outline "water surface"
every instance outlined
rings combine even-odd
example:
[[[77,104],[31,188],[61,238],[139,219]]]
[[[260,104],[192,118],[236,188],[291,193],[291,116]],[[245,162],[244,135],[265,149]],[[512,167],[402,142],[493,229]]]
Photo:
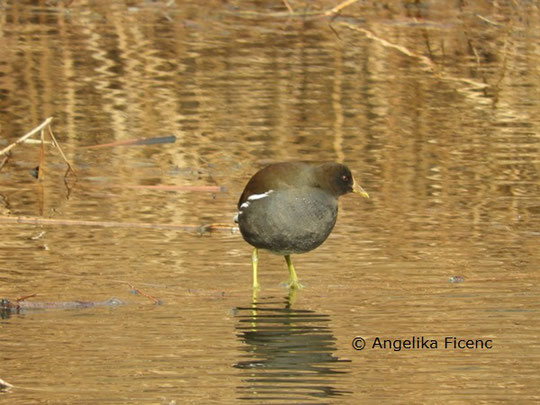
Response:
[[[289,15],[283,3],[211,2],[203,8],[198,2],[82,2],[4,1],[0,13],[0,150],[53,115],[53,130],[78,175],[64,183],[65,164],[56,150],[47,146],[41,182],[29,173],[39,164],[39,145],[17,145],[0,171],[0,297],[11,299],[37,293],[29,302],[104,301],[115,296],[124,305],[4,312],[0,324],[0,377],[15,387],[0,393],[0,402],[15,404],[45,403],[311,403],[530,403],[538,401],[539,323],[540,155],[538,77],[538,6],[528,1],[454,7],[439,1],[415,3],[390,2],[386,7],[359,3],[343,10],[335,19]],[[371,197],[370,201],[350,195],[341,199],[339,220],[329,240],[315,251],[293,258],[304,289],[292,295],[279,284],[288,277],[283,257],[260,253],[260,294],[251,296],[250,248],[233,228],[237,200],[247,179],[267,162],[299,159],[340,161],[348,164]],[[175,143],[89,149],[84,147],[132,139],[175,136]],[[437,349],[373,347],[377,339],[403,342],[421,337],[437,341]],[[446,338],[492,341],[492,349],[444,348]],[[149,186],[225,186],[225,192],[169,190]],[[53,220],[39,225],[7,222],[19,217]],[[356,335],[365,338],[366,348],[358,352],[351,345]],[[132,292],[134,287],[160,300],[161,306]],[[336,3],[314,2],[309,12],[331,8]],[[223,224],[213,233],[199,227],[210,224]],[[290,2],[298,15],[304,4]]]

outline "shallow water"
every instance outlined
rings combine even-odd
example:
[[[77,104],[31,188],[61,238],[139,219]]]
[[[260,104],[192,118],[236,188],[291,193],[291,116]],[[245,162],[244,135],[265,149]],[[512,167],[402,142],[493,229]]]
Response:
[[[286,15],[283,3],[212,2],[205,8],[194,2],[133,2],[76,2],[4,1],[0,13],[0,150],[52,115],[54,133],[78,175],[64,183],[65,166],[57,150],[48,147],[40,183],[29,173],[39,162],[39,145],[17,145],[0,172],[0,296],[11,300],[36,293],[27,302],[104,301],[114,296],[125,305],[2,312],[0,377],[14,387],[0,393],[0,402],[15,404],[50,403],[396,403],[530,403],[539,401],[539,292],[540,182],[538,5],[525,1],[451,8],[446,2],[388,3],[388,8],[355,4],[333,20]],[[233,228],[236,202],[248,178],[267,162],[297,159],[342,161],[349,165],[371,197],[370,201],[350,195],[341,198],[339,220],[330,238],[317,250],[293,258],[304,289],[292,295],[279,284],[288,277],[284,258],[261,252],[259,278],[263,289],[253,298],[251,288],[250,247]],[[132,139],[175,135],[175,143],[88,149],[83,147]],[[150,186],[226,186],[226,192],[175,191]],[[486,342],[491,348],[455,348],[448,338]],[[437,347],[404,348],[418,338],[436,342]],[[8,222],[19,217],[53,220],[37,225]],[[359,335],[366,340],[366,348],[354,351],[351,343]],[[333,7],[335,3],[314,2],[311,11]],[[160,300],[161,306],[134,292],[134,288]],[[214,232],[203,231],[206,224],[224,224]],[[297,12],[303,4],[290,2]]]

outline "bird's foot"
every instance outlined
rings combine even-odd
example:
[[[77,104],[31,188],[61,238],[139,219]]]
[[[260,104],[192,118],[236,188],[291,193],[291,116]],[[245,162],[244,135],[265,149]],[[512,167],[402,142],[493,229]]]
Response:
[[[294,289],[298,290],[304,288],[304,285],[303,285],[296,280],[289,280],[287,281],[280,284],[280,285],[284,286],[290,289]]]

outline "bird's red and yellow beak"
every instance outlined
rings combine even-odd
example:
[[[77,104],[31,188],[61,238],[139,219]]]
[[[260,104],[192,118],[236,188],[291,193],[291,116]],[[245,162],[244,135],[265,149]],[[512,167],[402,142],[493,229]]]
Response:
[[[355,179],[353,179],[353,192],[356,193],[360,194],[362,197],[370,199],[369,198],[369,194],[357,183]]]

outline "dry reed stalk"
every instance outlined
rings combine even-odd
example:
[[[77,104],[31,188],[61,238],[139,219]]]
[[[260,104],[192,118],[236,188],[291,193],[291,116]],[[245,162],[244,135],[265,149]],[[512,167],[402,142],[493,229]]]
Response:
[[[288,10],[287,12],[283,12],[263,13],[256,11],[249,11],[245,10],[241,11],[237,11],[235,14],[247,16],[258,16],[279,18],[295,16],[300,17],[310,17],[317,18],[331,16],[337,14],[342,10],[347,7],[359,1],[360,0],[346,0],[332,8],[325,11],[310,11],[304,10],[295,12],[290,5],[287,0],[282,0]]]
[[[37,294],[35,293],[33,294],[32,294],[24,296],[19,297],[14,301],[18,302],[16,303],[24,301],[29,298],[35,297]]]
[[[374,40],[379,43],[384,47],[394,49],[410,57],[413,57],[418,59],[426,65],[430,71],[435,71],[435,64],[428,57],[415,53],[411,51],[407,48],[403,46],[392,43],[378,36],[371,31],[348,23],[339,23],[342,25],[352,30],[360,32],[364,34],[368,38]]]
[[[341,21],[339,25],[364,34],[368,38],[378,42],[384,47],[395,49],[403,54],[417,59],[426,66],[426,70],[436,74],[437,77],[442,80],[459,82],[468,84],[477,89],[483,89],[489,87],[488,83],[484,83],[477,80],[457,77],[450,76],[437,71],[437,65],[428,57],[416,53],[403,46],[392,43],[378,36],[371,31]]]
[[[45,160],[45,140],[44,131],[43,128],[40,132],[40,138],[41,142],[40,149],[39,162],[38,166],[37,175],[38,181],[42,181],[44,175],[43,171]]]
[[[42,142],[41,139],[26,139],[24,142],[24,144],[37,144],[41,145]],[[53,145],[53,142],[51,141],[46,141],[45,139],[44,144],[47,145]]]
[[[0,156],[5,155],[17,145],[28,140],[31,137],[37,133],[40,133],[40,146],[41,144],[38,171],[38,180],[41,180],[43,176],[43,169],[45,158],[45,128],[48,128],[49,135],[52,141],[52,145],[56,147],[60,153],[61,156],[67,165],[68,166],[68,170],[64,176],[65,178],[71,171],[76,177],[76,174],[72,166],[66,157],[60,145],[55,137],[50,124],[54,117],[49,117],[36,127],[29,132],[18,139],[16,141],[0,151]],[[4,164],[6,159],[3,160],[2,164]]]
[[[294,11],[288,1],[289,0],[283,0],[283,2],[285,5],[289,12],[289,13],[293,14],[294,12]]]
[[[359,1],[360,0],[346,0],[331,9],[326,11],[321,15],[328,16],[339,13],[345,8]]]
[[[13,386],[0,378],[0,391],[6,391],[10,390]]]
[[[489,24],[499,27],[502,25],[489,19],[478,14],[476,14],[476,17]]]
[[[59,219],[52,219],[33,217],[10,217],[0,216],[0,223],[24,224],[35,225],[55,225],[78,226],[89,226],[113,228],[132,228],[155,229],[160,229],[175,230],[201,233],[215,231],[227,231],[233,233],[237,233],[238,227],[220,223],[201,225],[188,225],[166,224],[137,223],[110,221],[93,221],[81,220]]]
[[[145,297],[152,301],[155,305],[159,305],[160,303],[160,301],[154,297],[150,295],[147,294],[141,290],[130,283],[128,282],[125,283],[128,284],[132,290]]]
[[[132,139],[117,141],[109,143],[93,145],[78,147],[81,149],[97,149],[110,147],[125,146],[133,146],[152,145],[168,143],[174,143],[176,140],[176,136],[167,136],[151,138],[142,138]]]
[[[9,158],[9,154],[9,153],[5,155],[7,156],[4,156],[0,162],[0,170],[3,167],[8,160]]]
[[[53,119],[53,117],[49,117],[38,126],[26,134],[21,137],[13,143],[8,146],[2,150],[0,152],[0,156],[4,155],[8,152],[14,147],[32,136],[40,131],[47,126],[51,124],[50,123]]]
[[[226,186],[180,186],[158,185],[126,185],[124,186],[117,186],[122,188],[143,189],[147,189],[169,191],[183,191],[206,192],[217,193],[222,192],[226,192]]]
[[[50,125],[48,127],[49,133],[54,145],[59,151],[61,155],[68,167],[68,172],[66,172],[66,177],[67,175],[70,170],[76,177],[76,174],[72,166],[69,162],[64,153],[59,143],[58,143]]]

